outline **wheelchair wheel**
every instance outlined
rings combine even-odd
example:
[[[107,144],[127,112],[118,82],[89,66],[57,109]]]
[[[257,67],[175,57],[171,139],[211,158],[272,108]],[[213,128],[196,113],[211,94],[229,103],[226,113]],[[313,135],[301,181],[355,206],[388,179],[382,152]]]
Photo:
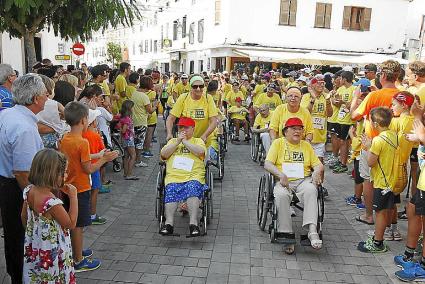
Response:
[[[264,231],[266,226],[267,221],[268,207],[268,196],[267,191],[268,193],[267,186],[268,188],[266,175],[260,179],[259,191],[258,194],[257,215],[257,219],[259,226],[262,231]]]
[[[112,150],[117,151],[118,151],[121,157],[125,156],[124,155],[124,150],[119,141],[119,137],[117,135],[113,134],[112,134],[111,138],[112,146]]]
[[[325,210],[324,209],[325,203],[324,199],[325,199],[324,195],[323,188],[320,184],[318,187],[318,215],[317,230],[320,236],[322,232],[322,227],[324,219]]]
[[[120,172],[122,170],[122,166],[121,162],[120,162],[116,160],[113,161],[113,165],[112,167],[114,172]]]
[[[256,162],[258,157],[258,142],[259,138],[257,134],[253,134],[251,141],[251,159]]]
[[[202,209],[202,213],[199,226],[201,231],[202,236],[203,235],[207,235],[207,226],[209,222],[208,217],[209,206],[208,201],[208,193],[205,193],[204,198],[202,201],[202,206],[201,204]]]
[[[275,243],[276,241],[277,223],[277,209],[274,203],[272,206],[271,213],[272,211],[272,221],[269,227],[269,230],[271,243]]]
[[[211,219],[213,218],[213,184],[214,178],[213,180],[213,175],[212,171],[209,170],[209,167],[207,167],[207,183],[209,188],[207,193],[205,202],[206,206],[206,211],[205,211],[207,216],[206,221],[207,224],[209,224]]]

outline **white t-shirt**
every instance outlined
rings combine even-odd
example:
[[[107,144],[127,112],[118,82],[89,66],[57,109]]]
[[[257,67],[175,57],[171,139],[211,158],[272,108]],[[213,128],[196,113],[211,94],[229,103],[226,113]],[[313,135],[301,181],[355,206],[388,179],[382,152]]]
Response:
[[[101,113],[101,115],[97,117],[97,122],[99,130],[101,131],[104,136],[105,134],[108,144],[108,146],[112,146],[110,131],[108,122],[112,121],[113,115],[104,108],[102,107],[97,107],[97,108]]]

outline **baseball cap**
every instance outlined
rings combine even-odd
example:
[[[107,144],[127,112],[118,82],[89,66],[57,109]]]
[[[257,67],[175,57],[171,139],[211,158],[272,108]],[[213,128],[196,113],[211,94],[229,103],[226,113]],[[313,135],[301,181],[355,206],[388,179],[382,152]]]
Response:
[[[94,110],[90,109],[89,110],[88,123],[89,125],[94,122],[94,121],[97,117],[101,115],[101,111],[97,109]]]
[[[186,74],[182,74],[181,77],[181,79],[188,79],[188,75]]]
[[[245,75],[242,75],[241,79],[244,80],[249,80],[249,77],[248,76],[244,74]]]
[[[195,127],[195,122],[192,118],[186,117],[183,117],[179,118],[179,120],[177,124],[179,126],[190,126]]]
[[[399,92],[393,96],[393,98],[401,103],[405,103],[406,105],[410,107],[413,103],[415,99],[413,95],[408,92]]]
[[[301,76],[295,80],[300,81],[307,82],[307,77],[303,76]]]
[[[235,100],[235,102],[242,102],[242,101],[241,97],[237,97]]]
[[[361,79],[354,83],[352,84],[355,86],[359,86],[359,85],[368,87],[372,85],[371,84],[370,80],[365,78],[361,78]]]
[[[320,74],[318,74],[314,76],[312,80],[311,78],[310,84],[315,84],[319,82],[324,82],[324,75]]]
[[[286,122],[284,127],[287,128],[285,127],[301,126],[303,127],[303,123],[301,119],[297,117],[291,117],[293,118],[289,118]]]
[[[364,68],[364,72],[377,72],[377,66],[374,64],[367,64]]]
[[[309,73],[308,74],[312,73],[312,70],[311,69],[307,67],[307,68],[302,69],[301,71],[305,73]]]

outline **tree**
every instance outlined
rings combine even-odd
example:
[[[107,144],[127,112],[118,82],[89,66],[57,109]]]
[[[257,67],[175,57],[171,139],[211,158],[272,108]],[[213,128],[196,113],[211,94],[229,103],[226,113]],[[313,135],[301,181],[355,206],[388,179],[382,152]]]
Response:
[[[110,42],[108,42],[107,45],[107,53],[108,61],[111,61],[114,67],[115,65],[116,62],[117,64],[122,61],[122,53],[120,45],[116,43]]]
[[[24,39],[25,54],[27,66],[32,66],[36,61],[34,41],[34,36],[45,28],[49,30],[52,28],[56,36],[60,36],[65,39],[80,40],[84,41],[92,36],[92,31],[104,30],[111,27],[114,28],[119,25],[130,26],[135,19],[140,19],[141,15],[137,5],[137,0],[0,0],[0,32],[8,32],[11,36]]]

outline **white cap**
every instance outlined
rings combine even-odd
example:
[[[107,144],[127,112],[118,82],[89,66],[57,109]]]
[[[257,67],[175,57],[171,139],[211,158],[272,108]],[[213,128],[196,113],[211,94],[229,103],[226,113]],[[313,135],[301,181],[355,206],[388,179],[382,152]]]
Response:
[[[309,68],[305,68],[301,70],[303,71],[302,72],[310,74],[308,73],[312,73],[312,70]]]
[[[181,79],[188,79],[188,75],[184,73],[184,74],[181,75]]]
[[[296,81],[300,81],[307,82],[308,79],[304,76],[300,76],[300,77],[296,79]]]
[[[342,71],[346,71],[353,72],[353,67],[351,66],[346,66],[344,67],[343,67]]]
[[[101,111],[97,109],[95,110],[89,109],[88,124],[90,125],[97,117],[101,115]]]

